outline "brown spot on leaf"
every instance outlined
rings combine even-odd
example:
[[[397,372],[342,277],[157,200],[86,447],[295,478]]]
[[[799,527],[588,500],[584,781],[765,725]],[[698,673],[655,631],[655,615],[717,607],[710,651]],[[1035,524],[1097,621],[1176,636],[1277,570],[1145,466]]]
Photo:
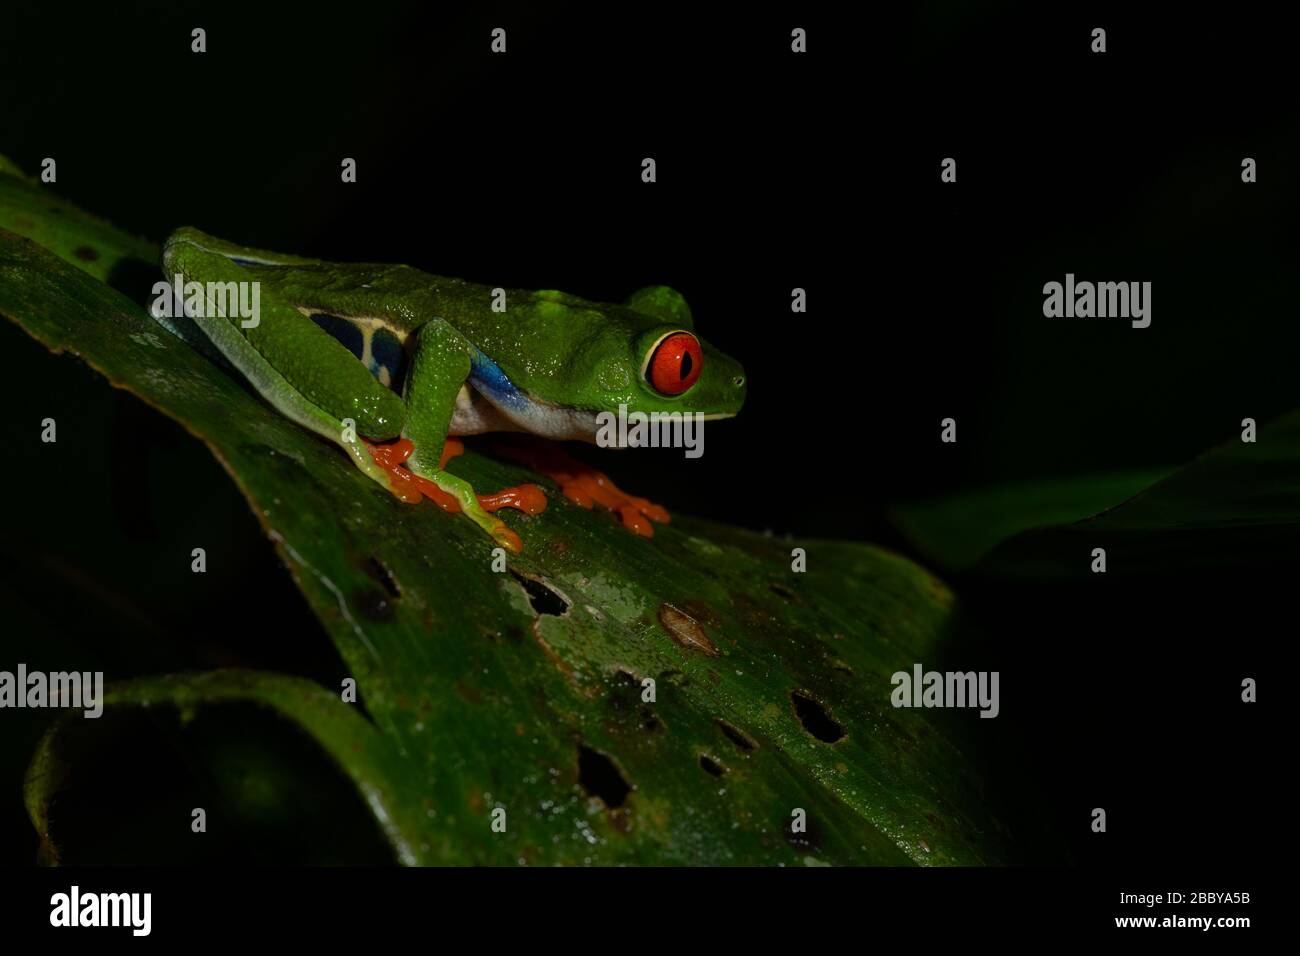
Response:
[[[93,262],[99,259],[99,253],[93,247],[83,245],[77,247],[74,251],[74,255],[79,259],[83,261]]]
[[[701,652],[716,658],[719,653],[716,647],[708,637],[699,623],[685,612],[670,604],[665,603],[660,606],[658,617],[660,623],[673,639],[684,648]]]

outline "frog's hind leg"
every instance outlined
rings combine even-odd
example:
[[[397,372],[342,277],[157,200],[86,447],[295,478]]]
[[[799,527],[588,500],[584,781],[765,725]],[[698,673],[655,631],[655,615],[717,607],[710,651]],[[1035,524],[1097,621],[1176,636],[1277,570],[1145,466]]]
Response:
[[[215,289],[228,284],[253,281],[252,275],[221,252],[215,252],[192,239],[193,230],[181,230],[168,240],[163,253],[164,270],[170,276],[204,277],[205,308],[192,319],[212,343],[277,411],[291,420],[342,447],[362,472],[388,489],[388,474],[374,461],[357,432],[380,440],[397,437],[406,412],[400,397],[380,384],[346,349],[297,310],[267,290],[259,290],[257,315],[247,320],[223,314],[225,306]],[[351,419],[354,427],[345,427],[344,419]],[[319,356],[310,362],[305,356]]]

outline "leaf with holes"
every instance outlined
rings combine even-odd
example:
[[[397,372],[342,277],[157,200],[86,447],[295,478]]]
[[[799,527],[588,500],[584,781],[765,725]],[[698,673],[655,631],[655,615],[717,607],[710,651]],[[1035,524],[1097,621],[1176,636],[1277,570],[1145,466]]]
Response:
[[[987,805],[983,783],[957,741],[988,722],[890,706],[891,674],[934,661],[952,617],[952,595],[941,583],[905,558],[861,544],[805,540],[807,572],[791,571],[792,543],[682,516],[647,540],[628,533],[606,516],[571,505],[544,479],[471,449],[450,467],[482,489],[538,480],[551,491],[549,508],[538,517],[508,516],[525,545],[506,573],[493,573],[490,541],[468,522],[427,505],[405,505],[363,476],[333,447],[275,414],[248,387],[154,325],[138,305],[31,241],[0,231],[0,310],[52,350],[76,352],[111,381],[181,422],[223,461],[357,681],[374,726],[368,729],[314,700],[306,717],[282,701],[273,706],[318,738],[365,794],[401,861],[417,863],[532,864],[979,864],[1010,859],[1008,833]],[[43,757],[34,766],[30,808],[48,841],[58,845],[57,776],[43,776]],[[198,681],[181,684],[187,704],[197,707],[230,688]],[[110,707],[135,707],[147,691],[126,686]],[[148,685],[147,693],[161,699],[178,691],[166,683]],[[282,694],[269,678],[257,694]],[[56,733],[41,753],[58,753]]]

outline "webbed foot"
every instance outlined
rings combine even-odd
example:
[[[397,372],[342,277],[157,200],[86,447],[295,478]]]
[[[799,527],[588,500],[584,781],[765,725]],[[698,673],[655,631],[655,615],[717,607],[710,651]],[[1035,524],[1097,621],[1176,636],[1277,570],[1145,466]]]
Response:
[[[365,445],[374,461],[388,476],[391,490],[403,502],[414,503],[427,498],[449,513],[463,512],[492,536],[496,542],[516,554],[522,550],[522,543],[517,534],[492,513],[502,508],[510,507],[534,516],[545,510],[547,499],[541,488],[534,484],[525,484],[488,495],[477,495],[469,483],[445,471],[445,465],[453,457],[463,452],[463,443],[449,437],[444,446],[439,469],[429,477],[419,475],[404,466],[414,450],[414,443],[404,438],[387,444]]]
[[[583,508],[590,509],[597,505],[617,514],[626,528],[641,536],[653,537],[653,523],[670,523],[670,514],[665,508],[645,498],[624,492],[607,475],[576,459],[554,444],[509,442],[498,446],[504,455],[556,481],[566,498]]]

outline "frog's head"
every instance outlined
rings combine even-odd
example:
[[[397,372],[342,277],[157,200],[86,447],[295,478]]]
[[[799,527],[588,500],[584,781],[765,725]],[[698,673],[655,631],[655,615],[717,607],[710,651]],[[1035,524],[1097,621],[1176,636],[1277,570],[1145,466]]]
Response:
[[[706,420],[732,417],[742,408],[746,392],[745,373],[738,362],[697,336],[690,310],[680,295],[666,287],[652,287],[636,293],[622,306],[591,303],[558,292],[533,293],[527,325],[551,337],[550,348],[529,350],[535,361],[506,369],[512,381],[524,390],[527,405],[502,409],[527,430],[556,437],[595,440],[600,413],[653,413],[703,414]]]
[[[588,373],[606,402],[605,410],[616,411],[619,404],[627,404],[629,411],[701,413],[710,418],[729,418],[739,412],[745,397],[745,374],[737,361],[703,341],[695,332],[693,316],[683,296],[667,286],[653,286],[641,289],[628,298],[609,330],[623,329],[627,341],[620,347],[612,334],[604,345],[605,355],[595,357],[594,367]],[[616,387],[626,379],[630,386]],[[600,389],[601,384],[617,386]]]
[[[596,412],[616,412],[624,405],[629,413],[701,413],[708,419],[732,418],[742,407],[746,392],[746,378],[740,363],[697,336],[689,311],[682,309],[673,314],[654,314],[624,307],[606,307],[603,323],[588,329],[588,334],[574,343],[567,362],[568,394],[564,403]]]

